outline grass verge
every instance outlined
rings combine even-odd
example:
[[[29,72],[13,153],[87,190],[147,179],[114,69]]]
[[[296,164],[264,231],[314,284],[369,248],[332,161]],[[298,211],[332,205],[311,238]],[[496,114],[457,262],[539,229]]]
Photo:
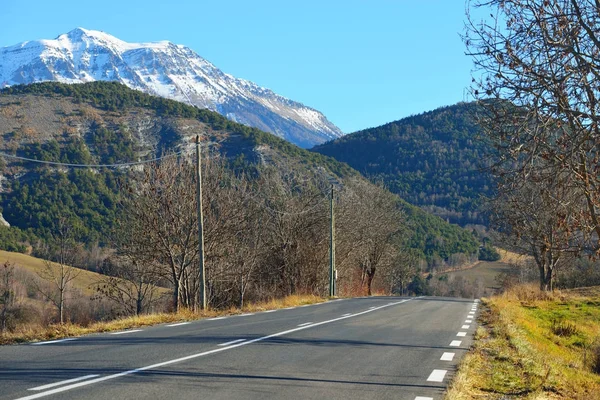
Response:
[[[482,301],[483,305],[473,348],[463,359],[446,395],[446,400],[495,399],[600,399],[600,378],[596,366],[599,357],[600,319],[600,288],[549,293],[542,293],[533,286],[519,286],[503,294]]]
[[[197,313],[190,310],[182,310],[177,313],[168,313],[152,314],[129,317],[106,322],[97,322],[85,327],[79,325],[67,323],[62,325],[56,324],[45,327],[33,325],[20,327],[14,332],[6,332],[0,335],[0,345],[51,340],[73,337],[94,333],[116,331],[160,324],[189,321],[207,318],[251,312],[255,312],[323,302],[327,299],[311,295],[295,295],[279,299],[274,299],[267,302],[253,304],[249,304],[242,309],[214,310],[208,310]]]

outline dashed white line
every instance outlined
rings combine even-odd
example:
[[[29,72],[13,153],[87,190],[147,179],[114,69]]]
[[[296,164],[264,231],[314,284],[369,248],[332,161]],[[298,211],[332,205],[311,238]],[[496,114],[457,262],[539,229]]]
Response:
[[[461,329],[469,329],[470,327],[470,325],[462,325]]]
[[[308,322],[300,324],[299,323],[298,327],[306,326],[312,324],[312,322]]]
[[[109,334],[114,335],[119,335],[133,333],[137,332],[141,332],[143,330],[141,329],[132,329],[134,330],[129,330],[117,332],[112,332]]]
[[[473,315],[476,313],[474,311],[470,311],[469,314],[469,315]]]
[[[31,400],[48,396],[81,387],[122,377],[186,361],[228,350],[277,337],[283,336],[298,331],[312,328],[350,318],[350,316],[344,316],[302,327],[298,327],[265,336],[223,347],[170,360],[110,375],[103,376],[93,379],[75,383],[43,392],[19,398],[14,400]],[[355,317],[369,313],[376,310],[368,310],[349,315]],[[390,305],[396,305],[411,301],[411,299],[406,299]],[[387,307],[387,304],[376,309],[377,310]]]
[[[457,335],[459,337],[465,337],[467,334],[467,332],[458,332]]]
[[[45,385],[27,389],[33,391],[39,391],[47,389],[54,387],[68,384],[81,381],[84,380],[100,376],[97,374],[93,374],[67,380],[57,382]]]
[[[466,319],[465,322],[467,324],[469,324],[473,322],[473,320],[471,319]]]
[[[43,345],[50,344],[59,343],[63,342],[76,340],[76,338],[66,338],[68,339],[63,339],[55,340],[40,342],[32,343],[32,345]]]
[[[450,343],[451,348],[452,347],[459,347],[461,345],[462,341],[456,340],[455,340]]]
[[[182,323],[177,323],[166,325],[168,327],[173,327],[185,325],[190,324],[190,322],[180,322]]]
[[[441,370],[435,369],[430,375],[427,380],[429,382],[443,382],[445,376],[447,372],[447,370]]]
[[[229,342],[218,344],[218,346],[222,346],[221,347],[230,345],[243,342],[247,340],[245,339],[238,339]]]
[[[452,361],[455,355],[455,353],[449,352],[444,352],[440,359],[442,361]]]

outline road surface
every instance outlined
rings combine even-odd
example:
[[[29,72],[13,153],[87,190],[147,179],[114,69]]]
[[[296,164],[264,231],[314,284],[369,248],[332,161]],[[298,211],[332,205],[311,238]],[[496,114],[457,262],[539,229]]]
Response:
[[[329,301],[321,304],[175,324],[167,324],[120,332],[97,334],[61,341],[0,347],[0,399],[200,399],[387,399],[434,400],[441,399],[459,361],[471,344],[478,304],[477,300],[426,297],[420,298],[370,297]]]

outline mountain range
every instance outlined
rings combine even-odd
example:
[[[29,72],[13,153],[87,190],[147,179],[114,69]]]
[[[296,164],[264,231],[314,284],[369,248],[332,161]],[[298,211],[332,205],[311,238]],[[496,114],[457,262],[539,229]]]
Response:
[[[34,40],[7,47],[0,48],[0,88],[14,85],[48,81],[56,81],[64,83],[82,83],[96,81],[116,81],[143,92],[183,102],[187,104],[215,111],[233,121],[261,129],[283,138],[301,147],[307,148],[342,136],[341,130],[329,121],[321,112],[279,95],[250,81],[236,78],[222,71],[187,47],[166,41],[150,43],[128,43],[104,32],[78,28],[51,40]]]

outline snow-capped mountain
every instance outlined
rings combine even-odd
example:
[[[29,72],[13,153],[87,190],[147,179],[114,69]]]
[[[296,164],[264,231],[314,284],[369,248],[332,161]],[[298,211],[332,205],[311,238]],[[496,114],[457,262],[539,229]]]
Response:
[[[79,28],[50,40],[28,41],[17,45],[0,48],[0,87],[44,81],[58,81],[66,83],[79,83],[100,80],[118,81],[134,89],[184,102],[219,112],[232,120],[270,132],[302,147],[309,147],[341,136],[342,132],[318,111],[286,98],[246,80],[236,78],[222,71],[187,47],[166,41],[151,43],[128,43],[103,32]]]

